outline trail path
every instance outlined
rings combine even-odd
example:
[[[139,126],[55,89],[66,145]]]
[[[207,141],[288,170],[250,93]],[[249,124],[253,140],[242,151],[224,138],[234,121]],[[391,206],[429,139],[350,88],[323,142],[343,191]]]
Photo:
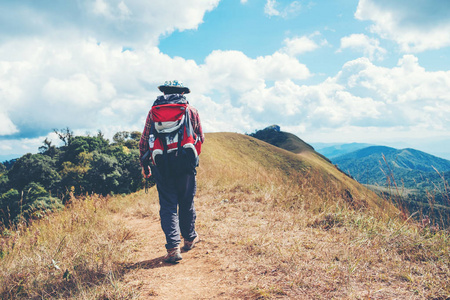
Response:
[[[158,218],[152,217],[141,218],[135,217],[129,217],[123,220],[126,226],[135,233],[140,245],[133,257],[133,263],[127,268],[131,269],[126,274],[124,280],[127,284],[140,291],[140,299],[195,299],[232,298],[226,290],[228,280],[224,277],[222,265],[218,263],[220,254],[213,253],[216,246],[213,242],[203,239],[190,252],[182,252],[183,259],[178,264],[170,264],[163,261],[165,253],[165,239]]]
[[[196,198],[197,219],[196,228],[202,240],[190,252],[182,252],[183,259],[177,265],[163,262],[165,253],[165,238],[160,225],[156,195],[149,197],[150,202],[140,198],[128,212],[117,215],[126,227],[133,233],[130,246],[134,251],[128,259],[120,282],[142,299],[420,299],[425,298],[415,293],[413,283],[401,277],[405,264],[400,255],[393,251],[386,251],[380,255],[380,247],[369,246],[364,236],[351,227],[337,226],[330,229],[315,228],[316,225],[304,226],[298,221],[308,220],[313,217],[282,209],[277,209],[252,200],[249,195],[238,192],[212,196],[205,193]],[[427,265],[419,262],[412,266],[424,274],[428,274]],[[315,215],[318,225],[327,220],[325,215],[320,219]]]

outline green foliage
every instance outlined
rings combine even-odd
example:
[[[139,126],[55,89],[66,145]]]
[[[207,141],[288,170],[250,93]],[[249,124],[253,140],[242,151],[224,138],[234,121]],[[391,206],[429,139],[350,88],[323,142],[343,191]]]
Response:
[[[136,131],[130,132],[119,132],[114,135],[112,145],[100,132],[95,136],[74,136],[71,130],[67,128],[56,132],[65,145],[57,147],[48,140],[44,141],[39,154],[27,154],[12,163],[10,170],[0,163],[0,220],[2,224],[8,225],[20,219],[38,218],[47,213],[61,208],[63,203],[72,196],[97,193],[102,195],[122,193],[132,193],[144,187],[139,160],[139,142],[141,133]]]
[[[64,144],[66,146],[70,145],[72,140],[74,136],[73,132],[67,127],[65,128],[60,130],[55,129],[53,130],[54,132]]]
[[[85,178],[85,187],[86,191],[104,195],[106,195],[109,193],[118,191],[119,181],[122,171],[118,163],[118,161],[115,157],[100,153],[94,152],[91,164],[91,168],[87,172]]]
[[[8,225],[11,223],[12,219],[16,217],[20,213],[19,204],[20,200],[20,196],[19,192],[15,189],[11,189],[1,195],[0,196],[0,220],[3,225]]]
[[[62,202],[58,199],[50,196],[49,192],[42,186],[36,183],[32,182],[26,186],[23,193],[23,197],[21,200],[20,206],[21,213],[18,217],[23,217],[26,219],[35,218],[39,218],[49,212],[64,208],[63,207]]]
[[[106,151],[110,143],[101,136],[100,137],[82,136],[77,136],[72,139],[71,144],[67,148],[65,152],[65,161],[69,161],[74,163],[78,163],[77,159],[80,154],[84,152],[90,153],[95,151],[102,152]]]
[[[6,173],[0,175],[0,194],[6,192],[9,186],[9,179]]]
[[[40,183],[44,187],[49,190],[56,186],[60,180],[60,176],[56,170],[55,161],[51,157],[40,154],[30,154],[30,153],[23,156],[15,162],[8,174],[10,186],[20,191],[22,191],[26,185],[32,182]]]
[[[63,208],[61,201],[57,198],[51,197],[48,191],[44,187],[37,183],[32,182],[27,185],[21,193],[15,189],[11,189],[0,196],[0,219],[3,224],[9,224],[16,223],[23,218],[24,219],[40,218],[48,212]]]
[[[128,139],[129,135],[129,132],[125,131],[120,131],[122,132],[117,132],[113,137],[113,141],[116,143],[124,143],[125,140]]]
[[[129,153],[117,157],[119,163],[122,167],[122,175],[119,179],[119,186],[118,193],[130,193],[138,190],[142,188],[143,184],[140,164],[139,161],[139,150],[134,149],[129,151]]]
[[[122,132],[118,132],[113,136],[113,140],[116,144],[125,146],[129,149],[139,149],[139,142],[141,137],[141,133],[137,131],[130,132],[126,131],[120,131]]]
[[[52,142],[46,138],[43,143],[45,144],[39,148],[40,153],[52,157],[50,158],[55,158],[59,153],[60,152],[58,148],[54,145],[52,145]]]

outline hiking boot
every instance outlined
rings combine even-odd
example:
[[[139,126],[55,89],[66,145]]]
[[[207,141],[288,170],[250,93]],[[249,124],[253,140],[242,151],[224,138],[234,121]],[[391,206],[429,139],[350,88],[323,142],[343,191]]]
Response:
[[[174,248],[167,249],[167,253],[165,257],[164,256],[164,261],[170,263],[174,263],[182,259],[180,249],[178,246]]]
[[[200,240],[198,234],[197,236],[194,240],[190,241],[184,240],[184,243],[183,250],[188,251],[195,247],[195,244],[199,242]]]

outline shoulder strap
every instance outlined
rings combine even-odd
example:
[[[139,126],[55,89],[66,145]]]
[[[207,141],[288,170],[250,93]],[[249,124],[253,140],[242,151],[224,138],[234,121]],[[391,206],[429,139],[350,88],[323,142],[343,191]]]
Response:
[[[164,95],[158,96],[156,100],[154,101],[153,106],[155,106],[167,104],[188,104],[188,102],[184,95],[178,94],[171,94],[167,95]]]

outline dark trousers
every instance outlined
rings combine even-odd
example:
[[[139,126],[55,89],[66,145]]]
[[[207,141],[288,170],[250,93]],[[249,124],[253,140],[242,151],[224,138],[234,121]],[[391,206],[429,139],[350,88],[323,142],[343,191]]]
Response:
[[[196,178],[195,174],[187,174],[175,176],[167,176],[162,177],[156,168],[152,168],[153,173],[156,183],[159,196],[161,225],[163,231],[166,237],[166,248],[168,249],[176,247],[181,243],[180,232],[185,240],[191,241],[195,239],[197,235],[195,228],[196,212],[194,206],[194,197],[196,193]]]

